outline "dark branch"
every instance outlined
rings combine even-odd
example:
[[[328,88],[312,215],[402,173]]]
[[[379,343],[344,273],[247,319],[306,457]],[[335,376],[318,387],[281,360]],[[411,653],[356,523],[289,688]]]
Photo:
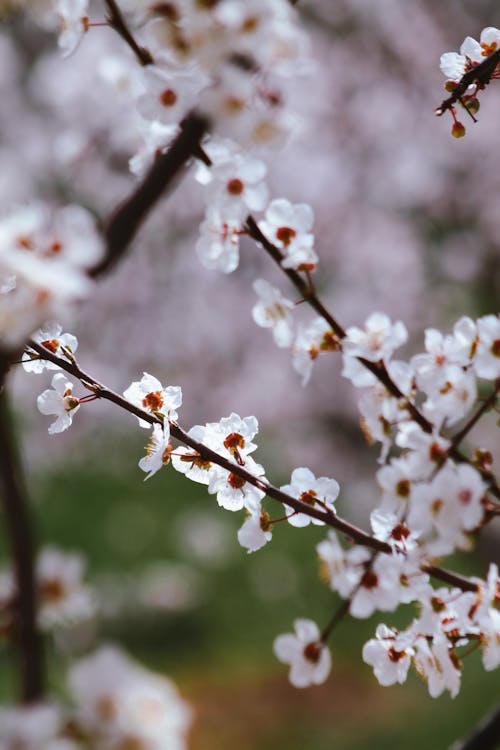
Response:
[[[120,35],[133,51],[142,66],[152,65],[154,61],[150,52],[145,48],[138,44],[129,29],[115,0],[104,0],[108,10],[107,15],[107,20],[110,26]]]
[[[42,698],[44,689],[44,664],[42,640],[37,627],[36,588],[34,571],[35,563],[35,550],[26,492],[24,485],[22,469],[15,449],[14,438],[11,427],[5,385],[5,377],[8,364],[3,358],[0,365],[2,369],[0,399],[0,475],[1,503],[8,540],[10,546],[16,585],[15,609],[13,635],[19,655],[21,680],[21,696],[24,703],[34,702]]]
[[[440,106],[436,109],[436,113],[439,117],[446,111],[452,109],[455,104],[460,101],[470,85],[477,84],[479,88],[484,88],[490,81],[500,61],[500,49],[494,52],[490,55],[481,63],[473,67],[464,74],[454,89],[450,97],[443,101]]]
[[[493,750],[499,747],[500,743],[500,706],[490,714],[484,717],[473,733],[467,739],[456,742],[450,750]]]
[[[91,270],[91,275],[95,277],[109,270],[124,254],[146,216],[163,194],[174,186],[198,148],[201,140],[209,128],[207,120],[193,112],[181,124],[179,133],[167,151],[158,155],[144,179],[128,199],[118,207],[105,228],[106,258]]]
[[[386,554],[392,554],[391,546],[341,518],[331,511],[318,509],[291,496],[264,480],[253,475],[243,467],[222,456],[190,436],[175,422],[170,422],[170,434],[180,442],[191,448],[203,459],[213,463],[244,479],[245,481],[263,491],[270,497],[284,504],[299,513],[303,513],[319,520],[342,533],[356,543]],[[98,397],[110,401],[123,409],[153,425],[162,422],[160,418],[132,404],[115,392],[105,386],[80,368],[78,364],[59,357],[33,340],[29,342],[29,347],[34,350],[44,359],[52,362],[75,377]],[[432,576],[466,591],[477,591],[477,585],[468,579],[434,566],[423,567]]]

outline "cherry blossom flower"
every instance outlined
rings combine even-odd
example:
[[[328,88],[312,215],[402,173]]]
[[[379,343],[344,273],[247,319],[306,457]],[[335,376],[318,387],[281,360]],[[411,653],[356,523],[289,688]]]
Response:
[[[249,510],[249,514],[238,532],[237,538],[241,546],[247,549],[248,553],[254,552],[260,549],[272,539],[272,526],[269,515],[266,511],[263,511],[259,504],[257,504]]]
[[[167,419],[173,421],[177,420],[178,416],[177,410],[182,404],[182,391],[180,387],[176,386],[168,386],[164,388],[158,379],[148,373],[144,372],[140,381],[134,381],[123,393],[124,397],[131,403],[150,413]],[[150,428],[152,424],[138,417],[140,426],[144,428]]]
[[[289,347],[293,339],[293,324],[291,312],[294,308],[293,302],[284,297],[280,291],[265,280],[259,279],[254,282],[253,286],[254,290],[260,298],[253,308],[252,313],[253,318],[257,325],[266,328],[272,328],[274,339],[278,347]]]
[[[336,532],[330,529],[327,538],[317,545],[317,551],[321,564],[322,577],[328,582],[331,588],[339,593],[343,597],[348,597],[359,582],[362,572],[362,567],[369,558],[369,551],[360,547],[356,547],[349,551],[344,550],[339,541]]]
[[[411,645],[414,638],[406,633],[399,634],[396,630],[390,628],[381,623],[377,628],[375,639],[371,639],[364,645],[362,653],[363,660],[374,668],[374,673],[379,683],[384,686],[389,686],[397,683],[402,684],[406,681],[409,668],[415,652]]]
[[[208,211],[207,215],[200,227],[200,235],[196,247],[197,254],[202,264],[210,270],[218,270],[224,273],[231,273],[238,267],[239,259],[239,240],[241,232],[241,221],[229,217],[225,218],[221,215],[220,211],[215,208]]]
[[[378,470],[376,474],[376,479],[378,484],[382,491],[382,497],[381,508],[389,512],[396,513],[404,512],[411,495],[413,484],[413,480],[419,476],[415,477],[411,464],[404,455],[401,457],[392,459]]]
[[[62,432],[69,428],[72,423],[73,417],[80,407],[80,401],[72,395],[73,384],[67,380],[63,373],[56,373],[51,382],[52,388],[46,390],[37,397],[37,405],[40,412],[45,415],[54,415],[58,418],[51,424],[48,429],[49,434],[54,434]]]
[[[282,264],[283,268],[293,268],[297,270],[313,270],[317,264],[318,258],[313,248],[314,236],[310,233],[313,223],[313,212],[309,204],[300,204],[292,205],[287,199],[276,199],[271,202],[266,211],[265,221],[259,221],[259,227],[265,236],[285,254]]]
[[[492,315],[487,315],[477,320],[478,332],[479,337],[476,356],[474,362],[474,369],[479,377],[493,380],[500,377],[500,316]]]
[[[237,474],[215,466],[209,477],[208,493],[213,494],[217,494],[217,501],[219,505],[227,510],[234,511],[240,510],[245,507],[250,510],[265,496],[265,492],[251,484]],[[255,462],[251,457],[246,457],[245,464],[245,468],[254,476],[265,480],[263,467]]]
[[[262,210],[266,204],[268,193],[264,180],[267,170],[266,163],[241,153],[236,153],[230,159],[215,163],[211,171],[212,180],[208,184],[206,188],[206,197],[209,208],[219,210],[222,216],[229,219],[242,221],[251,211]]]
[[[321,635],[316,623],[307,619],[298,619],[294,622],[295,634],[284,634],[277,637],[274,642],[273,649],[275,654],[280,661],[290,665],[289,680],[291,684],[298,688],[302,688],[323,683],[327,678],[331,668],[331,655],[327,646],[321,642]]]
[[[370,523],[375,537],[390,544],[393,548],[395,552],[406,552],[415,548],[417,543],[416,536],[410,530],[404,521],[401,521],[396,514],[380,508],[375,508],[370,515]]]
[[[195,451],[188,447],[181,446],[171,453],[171,459],[173,468],[177,471],[186,475],[186,477],[196,482],[207,485],[209,484],[212,471],[214,468],[212,463],[204,459]],[[199,425],[195,425],[187,432],[188,436],[199,442],[203,442],[206,431],[206,427]]]
[[[196,104],[200,92],[209,80],[194,70],[153,65],[149,65],[143,69],[142,74],[143,91],[137,99],[137,107],[140,114],[147,120],[157,120],[165,124],[179,123],[183,118]]]
[[[325,477],[316,478],[312,472],[307,468],[301,467],[294,470],[291,477],[291,483],[280,487],[282,491],[317,509],[334,512],[334,504],[340,490],[339,484],[336,480]],[[291,525],[298,527],[305,527],[311,522],[316,525],[323,525],[323,521],[309,516],[304,513],[294,513],[289,516],[288,520]]]
[[[452,426],[465,417],[475,402],[477,397],[476,379],[472,370],[466,370],[456,365],[448,365],[445,375],[446,379],[439,389],[434,386],[426,392],[428,396],[423,406],[424,415],[437,427],[441,428],[444,422],[448,426]]]
[[[406,450],[405,459],[414,479],[427,479],[443,461],[451,444],[449,440],[445,439],[435,431],[431,434],[423,431],[421,427],[412,421],[399,422],[395,441],[398,446]]]
[[[353,617],[364,619],[371,616],[375,610],[392,611],[396,609],[401,600],[400,583],[401,574],[404,564],[404,556],[394,555],[377,555],[372,563],[362,573],[359,583],[350,601],[349,611]]]
[[[180,697],[174,684],[165,677],[152,673],[135,663],[117,648],[107,646],[76,663],[70,670],[68,682],[72,696],[79,710],[75,721],[89,738],[91,746],[124,746],[133,742],[135,747],[182,750],[186,748],[186,733],[190,723],[190,709]]]
[[[337,338],[328,323],[322,318],[318,316],[307,327],[299,324],[296,337],[293,343],[292,353],[293,357],[293,367],[302,377],[302,385],[305,386],[308,382],[312,373],[313,364],[321,352],[338,350],[340,346]]]
[[[236,413],[232,412],[229,417],[223,418],[217,423],[206,423],[203,439],[204,444],[217,452],[227,456],[240,465],[245,465],[248,455],[256,450],[257,446],[252,440],[258,432],[258,422],[255,416],[249,416],[242,418]]]
[[[406,326],[400,321],[392,324],[388,316],[383,313],[376,312],[371,314],[366,321],[363,329],[354,326],[347,329],[345,338],[343,342],[344,355],[361,357],[374,362],[381,360],[389,360],[395,350],[407,341],[408,336]]]
[[[452,462],[448,462],[430,482],[417,485],[412,494],[408,517],[408,526],[424,535],[434,530],[437,538],[432,547],[436,554],[452,552],[454,548],[469,549],[471,544],[468,534],[479,526],[484,516],[484,508],[482,502],[486,486],[479,473],[475,468],[467,464],[454,465]]]
[[[89,28],[88,10],[89,0],[47,0],[32,0],[28,6],[35,19],[40,25],[49,30],[59,28],[58,44],[65,57],[73,53],[82,39],[84,34]]]
[[[93,591],[83,583],[85,564],[81,555],[73,553],[67,553],[51,547],[43,549],[38,559],[36,569],[36,576],[39,593],[39,620],[42,627],[48,629],[58,626],[72,624],[79,621],[91,618],[96,613],[96,600]]]
[[[62,327],[57,323],[52,323],[34,333],[32,337],[34,341],[46,348],[53,354],[59,357],[65,357],[65,352],[72,354],[77,350],[78,344],[77,338],[71,334],[62,332]],[[41,373],[44,369],[56,370],[60,369],[58,365],[46,360],[41,359],[37,353],[29,349],[23,354],[22,361],[23,368],[26,372]]]
[[[147,476],[145,477],[145,481],[150,478],[165,465],[170,462],[172,448],[170,444],[170,428],[168,420],[164,420],[163,425],[158,424],[154,424],[151,437],[146,448],[146,456],[139,460],[139,466],[143,472],[147,472]]]
[[[90,215],[80,207],[70,206],[55,212],[39,202],[13,210],[0,219],[0,332],[4,347],[16,346],[41,325],[50,320],[63,319],[67,314],[69,305],[88,296],[93,286],[85,271],[102,257],[103,246]]]
[[[435,637],[430,646],[426,638],[418,638],[414,644],[415,652],[414,661],[417,671],[428,683],[429,694],[435,698],[442,694],[443,690],[448,690],[452,697],[456,697],[460,688],[461,673],[452,658],[450,645],[447,639],[443,637]]]

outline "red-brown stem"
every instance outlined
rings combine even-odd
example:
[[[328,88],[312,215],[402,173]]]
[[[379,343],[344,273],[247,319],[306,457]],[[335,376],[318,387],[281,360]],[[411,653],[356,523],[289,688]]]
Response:
[[[246,469],[214,451],[190,436],[175,422],[170,422],[170,432],[173,437],[192,449],[203,459],[215,464],[240,477],[250,484],[263,491],[268,496],[280,502],[296,511],[317,519],[340,532],[356,543],[387,554],[392,554],[391,545],[374,537],[330,511],[320,510],[289,495],[265,480],[254,476]],[[110,401],[123,409],[153,425],[163,423],[160,418],[132,404],[117,393],[108,388],[80,368],[78,364],[59,357],[43,347],[32,339],[28,346],[40,354],[41,358],[52,362],[76,378],[99,398]],[[468,579],[435,566],[427,570],[435,577],[466,591],[477,591],[477,585]]]
[[[44,690],[44,660],[42,639],[37,627],[37,601],[34,569],[35,565],[35,546],[26,490],[24,484],[23,473],[17,453],[10,418],[5,383],[5,378],[8,366],[7,361],[3,358],[1,362],[0,419],[0,471],[1,503],[8,542],[11,551],[12,563],[16,585],[16,595],[14,603],[13,638],[18,651],[21,682],[20,690],[21,698],[24,703],[30,703],[42,699]]]
[[[124,40],[132,50],[142,66],[146,66],[155,63],[150,51],[139,45],[132,34],[115,0],[104,0],[104,3],[107,8],[107,22]]]
[[[320,639],[322,643],[326,643],[329,637],[338,623],[348,614],[350,605],[352,598],[352,594],[349,598],[342,602],[342,603],[333,616],[327,625],[322,632]]]

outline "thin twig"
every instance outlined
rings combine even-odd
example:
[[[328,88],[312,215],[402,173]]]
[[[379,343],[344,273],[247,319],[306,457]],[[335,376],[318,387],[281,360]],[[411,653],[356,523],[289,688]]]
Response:
[[[477,423],[479,420],[489,409],[494,407],[498,399],[498,395],[500,391],[500,377],[496,382],[495,386],[491,394],[484,400],[482,404],[467,422],[463,428],[452,438],[452,447],[456,449]]]
[[[26,492],[23,479],[23,474],[15,447],[5,388],[5,376],[8,365],[5,359],[0,364],[2,371],[0,397],[0,471],[1,503],[8,540],[10,546],[16,586],[14,609],[13,635],[19,654],[21,682],[20,690],[22,701],[26,703],[34,702],[42,698],[44,690],[44,662],[42,640],[37,627],[36,587],[34,571],[35,563],[35,548]]]
[[[263,492],[268,496],[280,502],[296,511],[317,519],[340,532],[356,543],[386,554],[392,554],[393,550],[389,544],[374,537],[330,511],[320,510],[289,495],[265,480],[255,476],[243,467],[231,461],[193,438],[175,422],[170,422],[170,433],[175,439],[194,450],[202,459],[215,464],[240,477]],[[28,346],[40,354],[41,358],[52,362],[79,380],[83,386],[92,391],[97,397],[110,401],[123,409],[153,425],[163,423],[159,417],[136,406],[98,381],[79,367],[76,361],[71,362],[56,355],[31,339]],[[434,566],[423,566],[423,568],[433,576],[465,591],[477,591],[477,584],[466,578]]]

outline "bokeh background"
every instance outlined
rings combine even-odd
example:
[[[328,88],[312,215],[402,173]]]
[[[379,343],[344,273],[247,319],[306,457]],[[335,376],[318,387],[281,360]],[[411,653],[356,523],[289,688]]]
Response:
[[[218,508],[212,496],[166,469],[145,484],[137,463],[146,441],[134,418],[105,403],[82,407],[69,433],[49,438],[46,419],[36,412],[35,399],[51,379],[15,371],[11,388],[40,540],[84,553],[103,607],[98,621],[59,634],[50,645],[52,685],[59,690],[64,664],[102,638],[116,640],[153,668],[171,675],[196,712],[189,748],[201,750],[220,748],[309,750],[377,748],[443,748],[464,733],[498,701],[498,675],[483,675],[478,657],[467,658],[462,693],[455,699],[430,700],[424,684],[414,677],[405,688],[381,688],[359,654],[379,621],[404,625],[412,615],[410,610],[342,624],[332,637],[333,673],[326,686],[305,691],[293,690],[272,654],[272,639],[301,615],[327,622],[338,603],[319,578],[314,546],[325,532],[278,527],[272,545],[249,557],[238,545],[235,533],[242,519]],[[436,119],[432,112],[445,95],[438,57],[488,25],[500,27],[499,4],[485,0],[377,0],[300,0],[300,18],[310,36],[310,64],[288,87],[297,118],[294,139],[268,159],[270,194],[314,207],[318,255],[317,288],[342,325],[359,324],[375,309],[404,320],[412,334],[404,356],[423,349],[423,330],[430,325],[447,330],[459,316],[497,312],[499,295],[500,193],[499,145],[500,89],[494,81],[482,97],[478,125],[466,121],[468,136],[460,142],[450,137],[451,118]],[[194,250],[203,210],[201,190],[191,175],[154,210],[119,269],[100,282],[92,299],[66,326],[79,337],[81,366],[119,392],[146,371],[183,388],[182,426],[217,420],[233,411],[257,415],[261,428],[258,458],[275,484],[287,482],[292,469],[303,464],[342,483],[340,511],[362,525],[377,498],[373,479],[377,454],[365,444],[358,423],[356,394],[340,374],[340,360],[332,354],[318,360],[309,386],[302,388],[287,351],[276,349],[269,334],[252,323],[253,279],[264,276],[292,295],[279,273],[252,243],[243,241],[241,267],[229,277],[201,268]],[[21,18],[9,18],[0,27],[0,191],[2,209],[38,197],[58,203],[79,202],[104,220],[135,185],[126,165],[138,147],[137,124],[126,95],[109,82],[112,61],[128,53],[107,27],[92,28],[74,56],[62,61],[53,40]],[[498,560],[498,526],[485,531],[474,559],[455,561],[461,572],[484,574],[488,560]],[[473,444],[498,447],[493,418],[472,435]],[[2,650],[3,691],[8,695],[14,682],[10,655]],[[96,1],[92,20],[103,20],[103,10]]]

